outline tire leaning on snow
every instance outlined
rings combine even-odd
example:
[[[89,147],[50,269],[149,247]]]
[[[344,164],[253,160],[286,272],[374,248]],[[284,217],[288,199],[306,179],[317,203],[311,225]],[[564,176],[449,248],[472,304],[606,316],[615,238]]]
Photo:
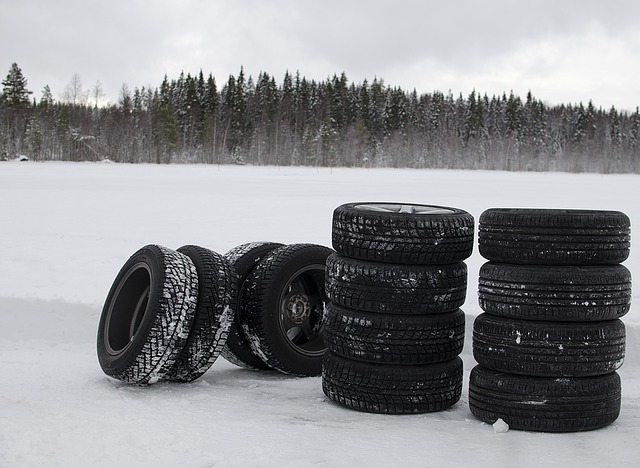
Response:
[[[132,255],[119,272],[107,296],[98,326],[97,347],[98,360],[102,369],[107,375],[125,382],[139,384],[153,384],[166,375],[172,367],[187,341],[196,310],[198,295],[198,275],[194,264],[186,255],[157,245],[147,245]]]
[[[325,271],[327,258],[333,251],[327,247],[311,244],[292,244],[274,250],[261,261],[249,275],[242,294],[239,318],[243,331],[255,353],[269,366],[283,373],[303,376],[320,375],[322,368],[322,359],[326,349],[322,334],[323,328],[324,306],[327,300],[325,290]]]
[[[361,202],[344,204],[336,208],[333,213],[332,240],[334,249],[343,256],[356,259],[377,262],[403,264],[448,264],[461,262],[472,254],[474,239],[474,221],[472,216],[462,209],[427,205],[405,205],[394,203]]]
[[[254,353],[242,329],[239,319],[239,309],[241,305],[241,299],[247,279],[257,264],[266,256],[274,250],[284,246],[280,243],[268,242],[253,242],[240,245],[227,252],[224,256],[229,262],[237,277],[238,282],[235,301],[235,312],[225,347],[222,351],[222,356],[228,361],[240,367],[253,370],[268,370],[272,368]]]
[[[200,377],[211,367],[218,357],[226,343],[230,326],[235,315],[235,309],[237,278],[227,259],[217,253],[202,247],[191,245],[180,247],[177,251],[189,257],[193,262],[198,273],[198,300],[195,317],[188,339],[182,351],[172,367],[164,378],[165,380],[187,382],[192,381]]]

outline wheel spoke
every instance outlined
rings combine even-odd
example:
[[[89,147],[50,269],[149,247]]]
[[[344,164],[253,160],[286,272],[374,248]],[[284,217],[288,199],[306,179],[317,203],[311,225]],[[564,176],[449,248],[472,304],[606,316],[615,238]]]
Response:
[[[304,336],[308,342],[309,341],[314,338],[316,334],[312,328],[311,324],[309,321],[305,321],[300,327],[301,331],[304,335]]]
[[[322,306],[324,303],[322,295],[318,292],[315,293],[315,294],[307,296],[312,310],[317,306]]]
[[[364,209],[371,211],[382,212],[390,213],[397,212],[397,209],[395,209],[386,205],[358,205],[357,208]]]
[[[292,282],[289,286],[289,287],[287,291],[288,294],[299,293],[306,293],[304,282],[299,278],[297,280]]]
[[[294,327],[290,328],[286,331],[287,337],[292,343],[297,344],[298,339],[302,336],[303,336],[304,332],[302,328],[299,326],[292,326]]]
[[[444,208],[430,207],[417,207],[413,206],[414,209],[413,213],[421,215],[432,215],[447,214],[451,214],[452,210]]]
[[[450,214],[454,212],[450,209],[436,206],[404,204],[394,204],[372,203],[370,204],[365,204],[355,205],[355,208],[370,211],[388,213],[396,213],[420,215],[435,215]]]

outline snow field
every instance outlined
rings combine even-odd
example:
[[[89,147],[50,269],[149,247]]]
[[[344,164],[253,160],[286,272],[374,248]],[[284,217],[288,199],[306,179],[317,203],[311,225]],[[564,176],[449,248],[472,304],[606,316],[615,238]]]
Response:
[[[107,466],[382,466],[586,466],[635,466],[640,438],[640,289],[636,288],[631,312],[623,319],[627,325],[627,357],[621,369],[623,400],[620,418],[608,428],[586,433],[546,434],[511,431],[502,434],[471,416],[467,402],[468,375],[474,364],[470,339],[473,318],[481,312],[477,304],[477,272],[484,261],[476,252],[467,262],[470,277],[467,301],[467,340],[462,357],[465,363],[465,382],[462,400],[446,412],[410,416],[390,416],[359,413],[331,404],[322,394],[320,378],[292,378],[274,372],[258,373],[237,368],[220,358],[202,378],[190,384],[160,383],[147,388],[127,385],[104,376],[96,360],[95,337],[102,304],[116,275],[129,256],[142,246],[153,242],[173,248],[186,244],[199,244],[222,253],[239,244],[253,241],[310,242],[331,246],[331,213],[336,206],[349,201],[396,201],[454,206],[469,211],[477,219],[487,207],[518,207],[612,209],[625,212],[632,219],[632,242],[636,220],[640,220],[638,176],[476,172],[205,166],[168,166],[15,162],[0,165],[0,343],[0,466]],[[640,249],[634,249],[626,265],[634,275],[640,268]]]

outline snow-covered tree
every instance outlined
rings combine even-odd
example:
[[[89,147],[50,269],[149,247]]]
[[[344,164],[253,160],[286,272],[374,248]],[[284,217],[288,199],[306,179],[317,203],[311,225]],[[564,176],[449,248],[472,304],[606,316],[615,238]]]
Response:
[[[4,105],[10,108],[17,108],[27,106],[30,104],[30,95],[33,93],[27,89],[27,80],[24,76],[19,66],[13,62],[6,77],[2,82],[3,89],[0,98],[0,104]]]
[[[50,88],[48,84],[44,86],[41,99],[40,100],[40,105],[46,106],[50,106],[53,105],[54,101],[53,95]]]

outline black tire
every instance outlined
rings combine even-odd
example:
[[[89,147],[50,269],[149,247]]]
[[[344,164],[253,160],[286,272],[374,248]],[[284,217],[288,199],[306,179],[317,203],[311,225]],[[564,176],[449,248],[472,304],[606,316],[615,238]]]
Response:
[[[291,244],[275,250],[260,262],[248,276],[241,300],[240,315],[240,323],[254,353],[262,358],[267,365],[286,374],[306,376],[321,374],[322,359],[326,349],[323,338],[323,328],[324,306],[326,301],[325,284],[325,267],[327,258],[333,251],[327,247],[311,244]]]
[[[462,209],[425,205],[404,205],[395,203],[362,202],[344,204],[335,209],[333,215],[332,242],[335,250],[346,257],[369,261],[400,264],[445,264],[458,263],[469,257],[473,251],[474,231],[474,221],[472,216]]]
[[[408,414],[432,412],[443,410],[455,404],[461,398],[463,379],[463,361],[458,357],[442,363],[420,366],[394,366],[368,363],[351,360],[327,351],[325,358],[322,379],[323,392],[331,400],[339,404],[356,410],[374,413],[391,414]]]
[[[630,220],[625,214],[617,211],[532,209],[514,209],[494,208],[482,213],[479,223],[479,252],[487,260],[504,263],[529,264],[581,265],[619,264],[628,258],[630,246]]]
[[[335,303],[351,309],[378,313],[399,314],[429,314],[449,312],[457,309],[464,304],[467,290],[467,269],[464,263],[441,265],[401,265],[357,260],[334,254],[327,259],[326,288],[329,299]]]
[[[180,247],[177,251],[189,257],[194,264],[198,273],[198,300],[195,317],[188,339],[182,351],[169,371],[164,378],[170,381],[190,382],[202,376],[215,362],[225,345],[229,329],[234,318],[237,282],[236,274],[232,270],[227,260],[219,254],[203,247],[191,245]]]
[[[193,262],[185,255],[157,245],[147,245],[132,255],[119,272],[107,296],[100,319],[97,338],[97,351],[99,363],[105,374],[125,382],[140,384],[152,384],[158,381],[170,370],[186,343],[195,314],[198,296],[198,275]]]
[[[511,429],[541,432],[571,432],[593,430],[608,426],[618,418],[621,404],[621,380],[617,373],[594,377],[559,379],[521,376],[493,371],[477,365],[471,372],[469,387],[469,404],[471,412],[482,421],[493,425],[499,418],[507,423]]]
[[[541,266],[513,265],[488,262],[481,267],[479,278],[479,304],[484,311],[496,315],[510,318],[549,321],[601,321],[617,319],[623,316],[629,311],[632,299],[631,274],[627,268],[621,265],[576,267],[572,266]]]
[[[401,365],[421,365],[447,361],[453,359],[461,353],[464,344],[465,328],[465,316],[462,310],[433,315],[393,315],[368,313],[344,308],[328,302],[325,311],[324,339],[329,351],[350,359],[374,363]]]
[[[600,322],[541,322],[503,318],[481,313],[475,320],[473,332],[473,354],[478,363],[492,370],[522,375],[556,377],[580,377],[602,375],[613,372],[621,366],[625,353],[625,325],[619,320]]]
[[[274,250],[283,246],[285,244],[270,242],[253,242],[240,245],[227,252],[225,256],[238,277],[237,297],[235,301],[236,307],[234,317],[222,355],[226,360],[240,367],[252,370],[267,370],[271,369],[259,356],[255,355],[242,330],[239,320],[239,314],[240,300],[242,296],[246,280],[249,275],[260,261]]]

